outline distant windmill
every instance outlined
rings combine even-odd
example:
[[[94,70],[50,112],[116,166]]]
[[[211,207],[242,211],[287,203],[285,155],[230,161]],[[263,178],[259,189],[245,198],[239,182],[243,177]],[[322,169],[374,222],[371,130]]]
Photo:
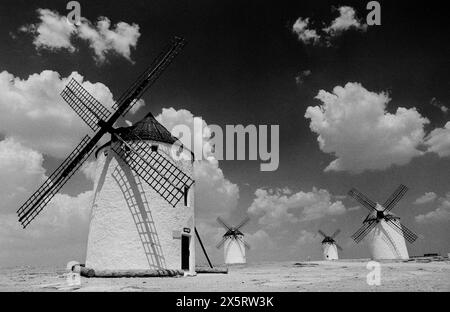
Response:
[[[194,232],[194,221],[193,193],[190,189],[194,182],[192,178],[192,161],[174,159],[170,148],[179,142],[150,114],[131,127],[114,129],[113,126],[120,116],[125,115],[144,93],[159,77],[185,45],[184,39],[176,37],[171,43],[124,93],[114,105],[112,113],[93,97],[73,78],[60,95],[95,133],[92,139],[87,135],[63,163],[35,193],[24,203],[18,211],[19,220],[25,229],[29,225],[84,162],[93,151],[101,138],[107,133],[111,134],[111,141],[99,148],[96,153],[97,159],[97,170],[94,188],[94,196],[88,242],[86,266],[94,269],[107,270],[158,269],[181,269],[194,274],[195,268],[194,239],[190,239]],[[173,243],[176,238],[181,243]]]
[[[340,232],[342,230],[338,229],[330,236],[326,235],[323,231],[319,230],[318,233],[322,235],[324,238],[322,241],[323,254],[324,260],[338,260],[338,249],[342,252],[342,248],[336,243],[335,238]]]
[[[250,250],[250,245],[242,239],[244,235],[240,230],[250,220],[247,216],[237,227],[232,227],[227,224],[218,216],[217,222],[224,227],[227,231],[223,236],[222,240],[216,246],[218,249],[224,246],[224,256],[226,264],[241,264],[246,263],[246,248]]]
[[[363,222],[363,226],[351,236],[357,244],[367,236],[367,238],[373,259],[408,259],[409,257],[405,242],[405,238],[411,244],[417,239],[417,235],[399,222],[400,218],[390,212],[394,207],[406,193],[408,189],[405,185],[400,185],[392,195],[386,201],[383,205],[374,202],[355,189],[350,190],[348,194],[371,212]]]

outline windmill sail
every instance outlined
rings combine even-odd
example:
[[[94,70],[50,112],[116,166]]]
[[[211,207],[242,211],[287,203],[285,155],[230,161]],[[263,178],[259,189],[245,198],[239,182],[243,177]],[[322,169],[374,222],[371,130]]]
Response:
[[[194,181],[172,163],[159,153],[151,150],[150,146],[146,142],[141,140],[130,142],[124,141],[119,135],[115,134],[115,136],[118,140],[111,145],[112,149],[116,152],[125,163],[129,165],[132,170],[144,180],[160,195],[170,204],[174,206],[183,198],[185,189],[191,187]]]
[[[186,43],[184,39],[177,37],[173,41],[171,45],[169,45],[165,51],[159,55],[148,69],[141,74],[133,85],[128,89],[124,93],[114,105],[112,109],[118,109],[125,104],[129,106],[124,110],[123,115],[125,115],[146,91],[159,77],[162,73],[171,63],[185,45]]]
[[[97,131],[99,127],[99,121],[106,121],[111,114],[103,105],[99,102],[86,90],[74,79],[72,78],[68,85],[65,87],[61,93],[62,98],[66,101],[69,105],[83,120],[93,131]]]
[[[377,223],[378,222],[374,219],[363,224],[351,237],[356,243],[358,243],[375,227]]]
[[[50,176],[38,190],[21,206],[17,212],[18,214],[19,220],[25,229],[29,224],[43,209],[48,203],[91,154],[94,146],[90,145],[90,138],[87,134],[74,150],[66,159]]]
[[[383,206],[388,211],[390,211],[401,199],[404,196],[408,189],[405,185],[400,185],[394,192],[388,200],[387,199]]]
[[[395,219],[390,218],[386,218],[389,225],[400,234],[404,236],[404,238],[410,243],[412,243],[419,237],[404,225],[397,222],[396,221]]]
[[[64,99],[86,123],[94,131],[99,130],[91,140],[87,135],[82,141],[54,173],[50,177],[17,211],[20,221],[24,228],[36,217],[68,180],[79,168],[92,152],[95,146],[105,133],[112,132],[114,124],[121,115],[126,113],[135,102],[159,77],[186,43],[183,38],[175,38],[170,47],[166,52],[160,55],[149,69],[141,75],[139,79],[129,88],[115,104],[115,112],[112,114],[104,107],[81,86],[74,80],[70,81],[67,87],[63,90],[61,95]],[[179,191],[173,191],[174,185],[171,193],[172,197],[171,202],[178,202],[181,197]],[[186,181],[184,176],[180,179],[190,186],[192,181]],[[142,169],[139,165],[135,165],[136,170]]]

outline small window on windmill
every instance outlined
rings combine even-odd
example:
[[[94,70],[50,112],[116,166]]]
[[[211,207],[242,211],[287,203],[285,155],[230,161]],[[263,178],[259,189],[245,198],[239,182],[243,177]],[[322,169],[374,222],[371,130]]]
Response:
[[[151,145],[151,151],[153,152],[157,152],[158,150],[158,145]]]
[[[108,155],[108,151],[106,149],[104,152],[104,156],[107,157]]]
[[[189,207],[190,202],[189,199],[189,188],[185,186],[184,189],[184,206]]]

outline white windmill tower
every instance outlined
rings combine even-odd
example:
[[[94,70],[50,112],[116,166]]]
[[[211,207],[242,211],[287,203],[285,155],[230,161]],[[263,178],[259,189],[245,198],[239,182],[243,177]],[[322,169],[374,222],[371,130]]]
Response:
[[[341,252],[343,250],[342,249],[337,243],[334,238],[340,233],[340,229],[338,229],[330,236],[326,235],[323,231],[319,230],[318,233],[322,235],[324,238],[321,243],[322,245],[323,252],[323,256],[324,260],[338,260],[338,248]]]
[[[184,270],[190,273],[195,273],[194,232],[194,199],[191,156],[184,158],[173,150],[174,145],[179,153],[188,153],[166,129],[150,114],[132,127],[115,129],[114,124],[121,116],[126,114],[142,95],[159,77],[186,43],[183,39],[176,37],[170,45],[117,101],[113,107],[113,112],[104,107],[76,81],[72,79],[60,95],[95,133],[93,137],[86,135],[77,147],[49,178],[18,210],[19,220],[25,229],[30,224],[84,162],[95,149],[98,142],[108,132],[111,136],[111,141],[97,150],[97,169],[94,190],[94,196],[88,242],[86,265],[94,270],[127,271],[137,270],[166,269]]]
[[[392,213],[391,211],[408,190],[407,186],[400,185],[387,201],[382,205],[374,202],[355,189],[350,190],[348,194],[359,202],[363,206],[369,210],[370,212],[363,222],[363,226],[355,233],[351,236],[357,244],[366,237],[371,253],[373,259],[409,259],[408,251],[406,246],[405,239],[411,244],[417,239],[417,235],[399,222],[400,218]]]
[[[224,254],[225,264],[246,264],[246,248],[250,250],[250,245],[246,242],[243,239],[244,234],[239,230],[250,220],[247,216],[237,227],[232,227],[227,224],[218,216],[217,222],[224,227],[227,231],[223,236],[222,240],[218,243],[216,247],[220,249],[224,245]]]
[[[95,197],[93,202],[87,249],[86,267],[101,270],[181,269],[191,273],[195,273],[194,235],[194,203],[193,190],[189,188],[192,184],[193,166],[190,155],[174,159],[172,146],[178,141],[149,113],[145,118],[130,127],[116,129],[114,139],[98,149],[96,153],[97,159],[97,167],[94,187]]]

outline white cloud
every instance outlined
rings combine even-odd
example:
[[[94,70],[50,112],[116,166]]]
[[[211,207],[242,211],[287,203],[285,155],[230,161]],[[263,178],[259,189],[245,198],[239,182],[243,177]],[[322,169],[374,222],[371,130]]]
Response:
[[[414,157],[424,154],[417,148],[424,140],[424,125],[430,122],[420,115],[415,108],[408,109],[399,107],[394,115],[385,110],[390,99],[385,92],[377,93],[368,91],[360,83],[347,83],[344,87],[336,86],[331,93],[321,89],[315,98],[323,102],[321,106],[308,107],[305,115],[310,121],[310,129],[317,134],[320,148],[323,152],[335,155],[337,158],[326,167],[325,171],[349,171],[355,173],[359,173],[365,170],[382,170],[394,165],[405,165]]]
[[[88,91],[105,106],[109,108],[113,105],[113,97],[109,89],[101,83],[92,83],[84,80],[83,76],[75,72],[68,77],[62,79],[57,72],[46,70],[38,74],[32,74],[26,79],[21,79],[5,71],[0,73],[0,92],[2,96],[0,100],[0,133],[41,153],[61,158],[66,156],[79,142],[84,135],[91,132],[87,126],[61,97],[60,93],[73,76]]]
[[[68,22],[66,17],[48,9],[38,9],[40,23],[20,27],[19,31],[31,33],[35,36],[33,43],[37,49],[47,49],[52,51],[65,49],[72,53],[76,51],[73,41],[74,37],[86,40],[95,53],[95,58],[98,63],[105,62],[107,53],[112,52],[122,56],[131,62],[131,48],[136,48],[140,34],[138,24],[130,24],[123,22],[119,22],[111,29],[111,21],[106,17],[100,17],[95,25],[85,18],[81,18],[80,25],[76,27]]]
[[[85,251],[85,245],[87,238],[92,195],[91,190],[74,197],[63,194],[57,194],[49,204],[33,222],[24,230],[18,221],[16,214],[11,214],[2,215],[0,219],[0,260],[1,266],[18,265],[47,265],[58,262],[62,265],[71,260],[82,261]]]
[[[450,156],[450,122],[447,122],[444,128],[438,128],[433,130],[427,137],[425,143],[428,147],[428,152],[432,152],[436,153],[441,157],[446,157]]]
[[[332,201],[332,195],[326,190],[314,188],[311,192],[304,192],[302,191],[292,194],[279,189],[273,190],[257,189],[255,193],[256,197],[251,205],[248,209],[248,213],[257,216],[261,225],[265,225],[271,228],[280,226],[287,223],[294,223],[313,220],[321,218],[327,215],[339,215],[347,212],[341,201]]]
[[[332,22],[329,26],[322,30],[332,36],[336,36],[347,30],[351,29],[355,29],[363,31],[367,31],[367,25],[361,23],[359,19],[356,16],[356,12],[352,7],[346,6],[342,6],[338,8],[338,10],[340,15],[335,19]]]
[[[47,9],[38,9],[37,11],[39,15],[40,23],[26,26],[22,26],[19,30],[23,32],[29,32],[35,34],[35,37],[33,43],[36,48],[40,48],[52,50],[65,49],[71,52],[75,52],[76,48],[71,44],[71,37],[76,31],[76,27],[68,22],[66,17]]]
[[[77,260],[82,260],[80,257],[84,251],[84,246],[88,229],[89,215],[91,204],[92,192],[86,192],[74,197],[64,194],[57,194],[48,205],[25,231],[19,223],[15,212],[26,199],[46,177],[45,170],[42,166],[43,160],[42,154],[23,145],[10,138],[0,141],[0,181],[4,182],[0,190],[0,255],[0,266],[27,264],[42,265],[55,262],[54,256],[67,261],[67,257],[78,256]]]
[[[309,18],[302,19],[304,18],[299,17],[296,21],[292,27],[292,32],[296,34],[299,40],[306,44],[311,44],[309,43],[315,44],[319,42],[321,37],[317,34],[316,30],[310,29],[309,28]]]
[[[352,29],[362,31],[367,31],[367,25],[363,23],[357,18],[355,10],[351,7],[347,6],[342,6],[337,9],[339,16],[334,19],[329,26],[322,28],[321,30],[317,29],[312,29],[310,26],[310,19],[299,17],[292,27],[292,32],[296,34],[299,40],[305,44],[307,44],[331,46],[331,39],[339,36],[343,33]]]
[[[422,214],[415,217],[416,222],[425,224],[450,221],[450,193],[449,193],[444,197],[439,198],[439,204],[437,208],[436,209],[425,214]]]
[[[219,167],[219,163],[214,157],[207,153],[207,160],[200,161],[196,161],[194,165],[195,188],[196,192],[195,198],[196,204],[197,218],[207,222],[214,223],[217,216],[221,215],[227,217],[231,211],[236,208],[239,197],[239,187],[235,184],[226,179],[222,171]],[[181,142],[188,147],[194,146],[194,149],[200,150],[204,146],[208,152],[210,149],[208,142],[211,132],[204,120],[196,119],[199,124],[194,127],[194,120],[195,116],[190,112],[184,109],[176,110],[173,108],[163,108],[162,113],[155,118],[160,122],[170,131],[174,130],[177,126],[184,125],[188,127],[192,133],[191,138],[186,137],[180,138]],[[177,137],[177,132],[173,134]]]
[[[296,241],[296,245],[299,246],[305,245],[313,243],[317,243],[320,237],[319,236],[317,233],[313,233],[305,230],[302,230],[299,235],[298,239]]]
[[[19,208],[19,205],[25,201],[25,196],[29,194],[37,184],[43,182],[45,175],[45,171],[42,166],[43,160],[42,154],[24,146],[13,139],[9,138],[0,142],[0,181],[2,181],[2,185],[0,189],[0,214],[13,213]]]
[[[100,17],[95,27],[86,19],[82,19],[81,24],[78,29],[78,35],[79,37],[88,41],[90,46],[94,50],[97,60],[101,63],[105,61],[107,53],[112,52],[122,56],[132,63],[130,55],[131,53],[131,48],[136,48],[139,37],[140,37],[139,26],[135,24],[130,25],[124,22],[120,22],[115,25],[114,29],[110,29],[111,23],[109,19],[105,17]]]
[[[244,238],[246,242],[250,245],[252,251],[254,251],[258,249],[273,249],[275,246],[275,242],[273,241],[271,236],[265,231],[261,229],[260,229],[255,232],[256,233],[251,234],[247,233],[244,233]]]
[[[136,102],[131,108],[129,112],[134,115],[135,113],[143,107],[145,106],[145,101],[142,99],[137,100]]]
[[[86,162],[82,165],[81,170],[82,172],[88,180],[95,181],[97,165],[96,159],[92,161]]]
[[[426,192],[425,194],[418,198],[414,201],[414,204],[419,205],[429,203],[434,201],[437,197],[436,193],[432,192]]]

